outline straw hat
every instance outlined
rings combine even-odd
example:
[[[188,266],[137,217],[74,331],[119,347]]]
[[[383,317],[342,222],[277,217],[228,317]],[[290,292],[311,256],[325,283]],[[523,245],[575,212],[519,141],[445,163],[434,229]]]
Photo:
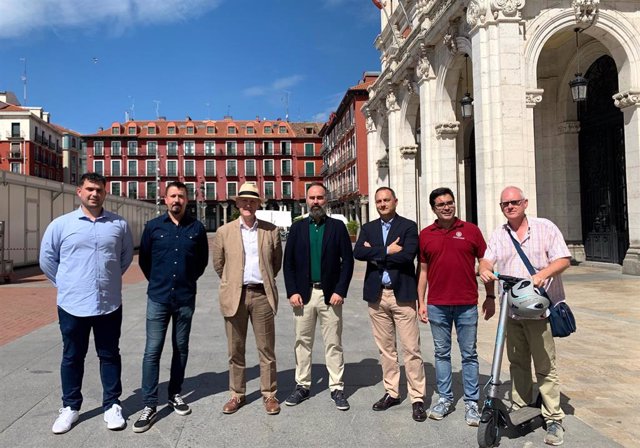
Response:
[[[252,182],[248,182],[243,184],[242,184],[239,190],[239,194],[233,199],[236,200],[240,198],[245,198],[256,199],[262,202],[262,198],[256,185]]]

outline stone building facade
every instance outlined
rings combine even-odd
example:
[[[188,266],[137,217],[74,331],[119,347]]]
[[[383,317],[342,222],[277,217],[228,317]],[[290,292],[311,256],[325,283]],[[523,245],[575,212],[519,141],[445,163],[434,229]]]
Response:
[[[560,227],[577,261],[589,260],[620,264],[624,273],[640,274],[640,2],[628,0],[400,0],[386,3],[381,13],[381,32],[376,41],[382,59],[382,74],[370,88],[369,99],[362,109],[367,118],[370,190],[386,184],[398,191],[400,213],[417,221],[422,228],[434,218],[428,203],[428,193],[435,188],[448,185],[456,194],[459,217],[476,222],[486,235],[504,220],[498,205],[500,192],[507,184],[522,187],[529,200],[529,215],[551,218]],[[573,102],[569,84],[580,72],[588,80],[587,101]],[[473,117],[463,118],[459,102],[468,91],[473,99]]]

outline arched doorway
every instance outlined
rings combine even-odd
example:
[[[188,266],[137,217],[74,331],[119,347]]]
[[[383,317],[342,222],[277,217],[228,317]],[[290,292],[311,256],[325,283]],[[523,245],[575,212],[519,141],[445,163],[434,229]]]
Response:
[[[627,205],[623,114],[614,104],[612,97],[618,90],[618,74],[614,60],[608,56],[602,56],[593,63],[586,74],[589,84],[586,104],[580,105],[580,133],[579,137],[582,231],[586,260],[621,264],[629,245],[629,238]]]

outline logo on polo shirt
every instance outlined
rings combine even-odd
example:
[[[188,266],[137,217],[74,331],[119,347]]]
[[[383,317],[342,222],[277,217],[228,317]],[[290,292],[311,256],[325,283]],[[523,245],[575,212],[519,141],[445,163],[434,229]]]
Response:
[[[461,231],[457,230],[453,238],[455,239],[459,239],[463,240],[465,239]]]

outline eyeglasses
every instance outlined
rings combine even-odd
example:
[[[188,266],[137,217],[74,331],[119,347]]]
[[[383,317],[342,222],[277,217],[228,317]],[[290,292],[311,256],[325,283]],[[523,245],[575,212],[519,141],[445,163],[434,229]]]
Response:
[[[434,204],[434,207],[439,210],[444,208],[448,206],[449,207],[453,207],[455,206],[455,202],[453,201],[449,201],[445,202],[439,203]]]
[[[515,207],[516,206],[520,206],[525,199],[518,199],[520,200],[515,200],[500,202],[499,204],[502,209],[503,209],[509,206],[510,205]]]

